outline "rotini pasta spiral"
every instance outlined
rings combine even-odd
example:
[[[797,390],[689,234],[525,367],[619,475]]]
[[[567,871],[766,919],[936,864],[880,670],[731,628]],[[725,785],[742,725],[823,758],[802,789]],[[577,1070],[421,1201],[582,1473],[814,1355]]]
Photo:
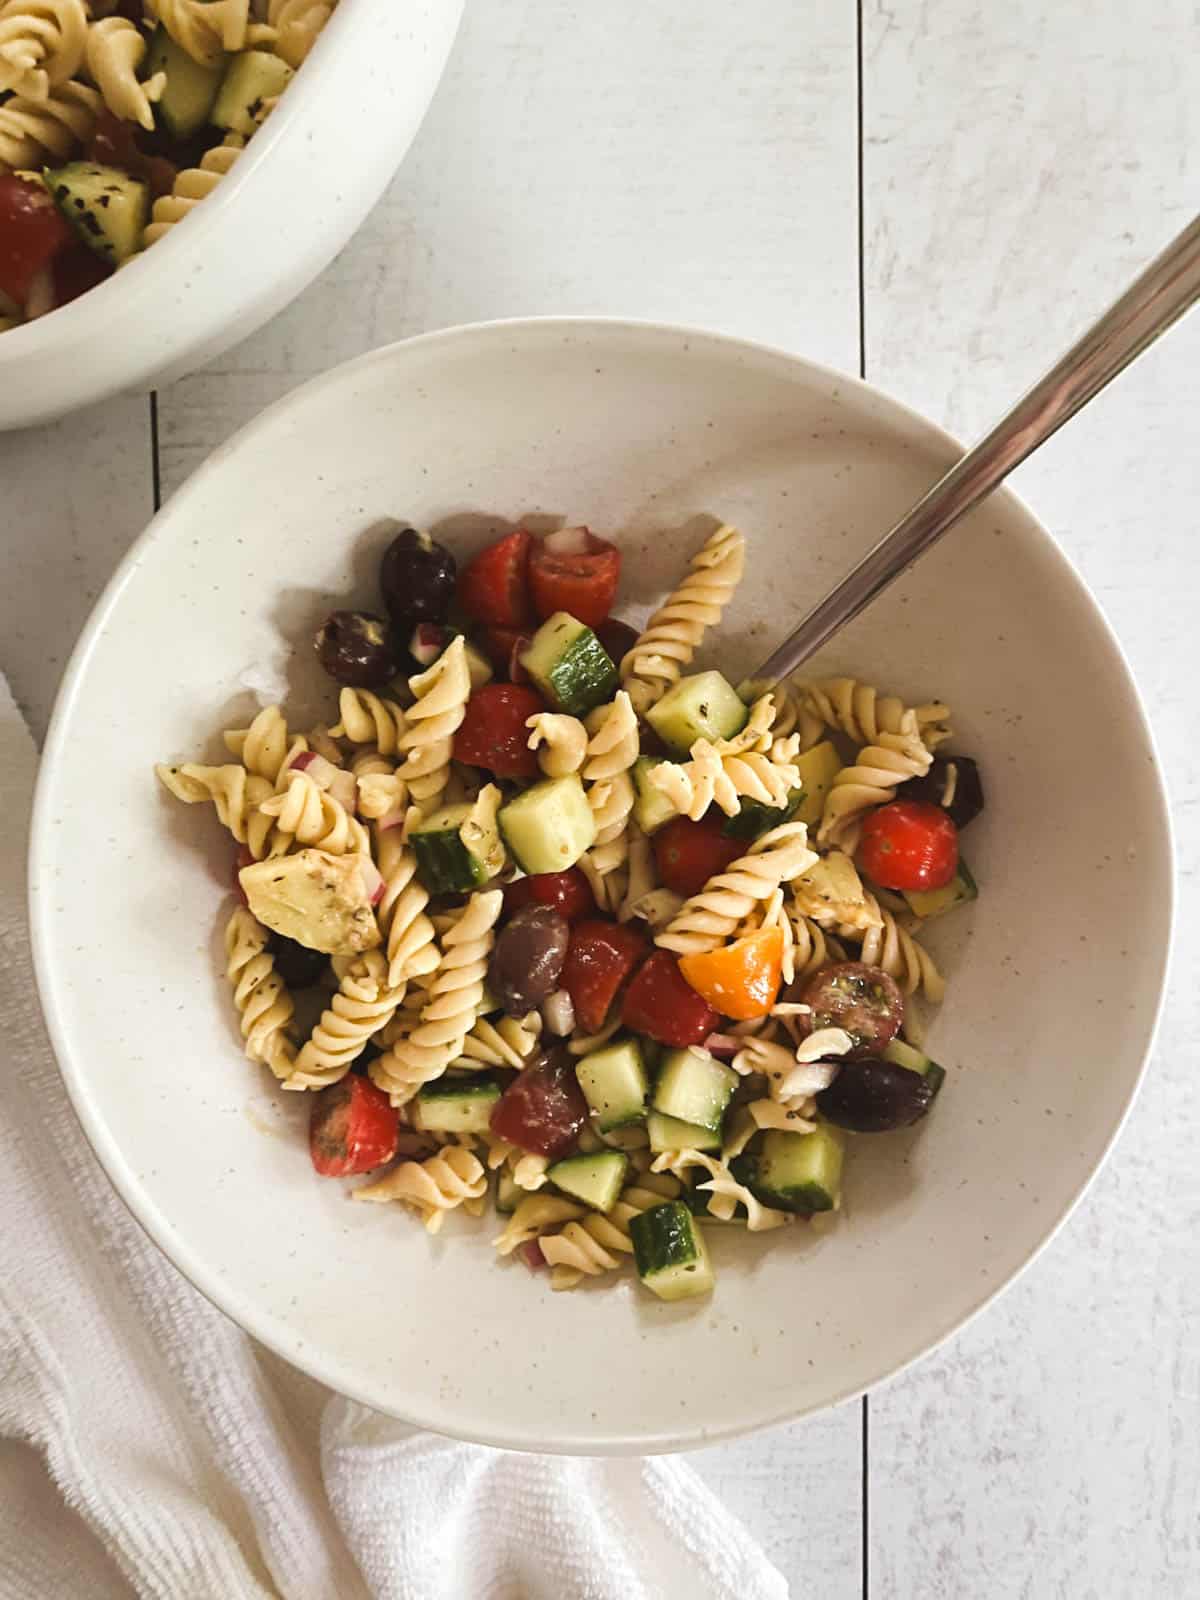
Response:
[[[45,102],[53,91],[73,79],[83,63],[87,46],[88,16],[83,0],[4,0],[0,5],[0,93],[10,92],[29,102]]]
[[[638,757],[640,748],[638,719],[628,692],[620,690],[610,704],[596,708],[587,719],[588,740],[582,774],[584,781],[590,784],[604,783],[631,769]]]
[[[657,877],[651,842],[631,817],[626,832],[628,849],[625,894],[618,908],[618,919],[623,922],[642,915],[655,926],[664,926],[671,917],[663,915],[657,924],[647,914],[647,900],[657,889]],[[682,899],[672,910],[671,916],[682,904]]]
[[[521,1201],[501,1232],[493,1241],[494,1248],[502,1256],[511,1254],[518,1248],[548,1229],[565,1222],[579,1218],[584,1214],[582,1206],[554,1194],[536,1193]]]
[[[606,1214],[590,1212],[581,1219],[568,1221],[560,1231],[541,1235],[539,1245],[543,1255],[552,1268],[551,1286],[555,1291],[573,1288],[586,1276],[596,1276],[619,1267],[623,1258],[634,1253],[629,1224],[633,1217],[678,1196],[681,1184],[669,1174],[648,1173],[639,1176],[623,1190],[612,1210]]]
[[[682,954],[706,952],[722,945],[759,902],[767,900],[780,883],[790,881],[818,858],[807,846],[807,830],[802,823],[786,823],[762,836],[745,856],[738,858],[727,870],[710,878],[700,893],[687,900],[678,914],[656,938],[655,944]]]
[[[369,820],[379,820],[397,815],[405,810],[408,802],[408,787],[404,780],[394,771],[386,772],[368,772],[355,776],[358,800],[357,807],[360,816]],[[386,759],[374,754],[374,760],[382,761]]]
[[[644,714],[679,678],[703,640],[706,629],[717,624],[744,572],[745,548],[743,535],[730,525],[719,527],[693,557],[682,583],[652,615],[638,639],[619,665],[623,684],[639,714]]]
[[[537,1049],[541,1032],[541,1016],[535,1010],[521,1019],[503,1017],[495,1022],[480,1017],[466,1036],[460,1060],[473,1065],[503,1067],[519,1070]]]
[[[333,855],[370,852],[370,842],[365,827],[327,792],[321,789],[306,772],[290,769],[284,773],[285,787],[260,803],[259,810],[262,816],[275,820],[275,830],[270,847],[272,854],[281,854],[296,841],[303,846],[313,846]]]
[[[246,45],[249,16],[249,0],[143,0],[146,10],[158,19],[171,37],[195,62],[212,66],[218,63],[223,52],[239,51]]]
[[[247,845],[255,859],[263,859],[274,826],[273,819],[262,814],[260,807],[273,794],[273,786],[267,779],[247,772],[244,766],[232,763],[219,766],[186,763],[176,766],[159,764],[154,770],[167,791],[189,805],[211,800],[221,823],[228,828],[237,842]]]
[[[435,942],[433,924],[425,913],[429,894],[415,878],[416,855],[402,840],[399,829],[389,829],[377,834],[377,864],[385,885],[378,909],[379,922],[386,935],[389,986],[399,991],[412,980],[432,975],[440,961],[440,953]]]
[[[423,1162],[405,1161],[377,1180],[353,1191],[353,1198],[360,1201],[381,1202],[397,1201],[417,1211],[430,1234],[439,1232],[447,1212],[467,1202],[481,1199],[486,1191],[487,1179],[484,1167],[472,1151],[460,1145],[449,1145]]]
[[[467,1034],[474,1025],[483,993],[488,960],[494,940],[494,926],[504,900],[500,890],[475,892],[453,928],[444,936],[442,960],[429,988],[429,999],[422,1011],[419,1024],[408,1037],[399,1039],[370,1065],[372,1079],[389,1094],[394,1104],[404,1104],[426,1083],[441,1075],[445,1068],[463,1054]]]
[[[390,776],[395,775],[395,762],[384,755],[374,746],[369,745],[354,752],[349,763],[349,770],[357,781],[367,777]]]
[[[282,1085],[289,1090],[320,1089],[343,1078],[375,1032],[385,1027],[395,1013],[398,993],[388,985],[386,959],[376,950],[368,951],[348,962],[341,974],[339,987],[297,1057],[292,1072]]]
[[[275,52],[293,68],[298,68],[307,56],[334,10],[334,0],[270,0],[266,24],[251,26],[252,42],[270,43]]]
[[[776,738],[797,737],[797,752],[806,752],[826,737],[826,723],[806,705],[802,689],[786,680],[772,684],[765,680],[745,680],[738,688],[739,695],[748,702],[756,699],[769,692],[776,707],[771,734]]]
[[[699,739],[693,747],[691,760],[684,764],[661,762],[650,770],[650,782],[665,795],[677,811],[698,822],[714,802],[728,817],[737,815],[744,797],[777,808],[784,806],[790,792],[800,786],[800,770],[792,763],[775,759],[773,755],[754,751],[722,755],[714,744]]]
[[[147,50],[146,37],[130,22],[122,16],[112,16],[93,23],[87,35],[87,60],[90,73],[100,90],[107,108],[116,116],[124,120],[137,122],[149,132],[155,127],[153,103],[160,99],[166,84],[166,74],[162,70],[142,82],[136,74]]]
[[[0,104],[0,168],[19,169],[37,167],[48,161],[60,161],[66,158],[74,147],[89,140],[102,104],[100,93],[89,85],[71,79],[53,91],[42,101],[16,95]]]
[[[162,196],[154,202],[150,222],[144,230],[143,245],[148,248],[160,239],[174,226],[184,220],[197,205],[211,193],[221,179],[228,174],[244,147],[244,143],[239,136],[230,134],[223,143],[208,150],[201,159],[197,167],[184,169],[177,175],[171,194]]]
[[[307,741],[300,737],[291,743],[286,720],[277,704],[259,710],[248,728],[227,730],[223,736],[227,749],[243,762],[249,772],[266,779],[273,785],[277,784],[281,773],[290,758],[307,748]]]
[[[399,772],[408,784],[413,800],[427,813],[435,808],[448,779],[454,733],[462,722],[471,687],[462,635],[456,637],[427,671],[409,679],[409,687],[417,699],[407,714],[408,727],[399,740],[398,748],[406,758]]]
[[[903,731],[895,734],[881,732],[877,743],[860,750],[853,763],[837,774],[826,797],[818,837],[820,843],[837,845],[851,856],[856,846],[862,818],[867,811],[890,801],[901,783],[927,773],[933,758],[919,736],[915,711],[904,712]]]
[[[860,959],[867,964],[880,967],[910,995],[921,989],[932,1003],[939,1004],[945,999],[946,983],[931,956],[899,922],[893,913],[879,906],[872,895],[867,900],[874,905],[880,919],[880,925],[863,933],[850,929],[838,929],[846,937],[861,941]]]
[[[330,731],[332,738],[346,738],[351,744],[373,744],[380,756],[392,756],[398,752],[401,738],[407,729],[407,716],[397,702],[376,695],[367,689],[343,688],[339,695],[339,721]]]
[[[792,934],[792,956],[795,979],[808,977],[827,964],[845,959],[845,950],[831,935],[792,905],[787,908],[787,918]]]
[[[732,1221],[739,1203],[746,1209],[746,1226],[750,1232],[767,1231],[785,1225],[793,1219],[785,1213],[765,1206],[743,1185],[734,1178],[725,1160],[697,1150],[667,1151],[659,1155],[652,1164],[652,1172],[668,1171],[678,1177],[691,1168],[702,1167],[709,1175],[709,1181],[697,1185],[709,1194],[709,1212],[716,1220]]]
[[[538,752],[538,762],[543,773],[550,778],[564,777],[579,771],[583,764],[588,745],[587,732],[582,722],[572,716],[544,712],[528,717],[526,725],[531,731],[527,742],[530,749]]]
[[[882,734],[901,735],[908,729],[907,708],[898,697],[880,695],[872,685],[847,677],[835,677],[799,685],[805,709],[826,726],[844,732],[856,745],[877,745]],[[938,701],[912,707],[918,736],[930,752],[952,735],[947,721],[950,708]]]
[[[288,1032],[295,1012],[292,998],[277,971],[268,947],[268,934],[246,908],[238,906],[230,918],[225,933],[226,971],[239,1015],[246,1056],[267,1066],[281,1082],[285,1082],[293,1070],[297,1050]]]

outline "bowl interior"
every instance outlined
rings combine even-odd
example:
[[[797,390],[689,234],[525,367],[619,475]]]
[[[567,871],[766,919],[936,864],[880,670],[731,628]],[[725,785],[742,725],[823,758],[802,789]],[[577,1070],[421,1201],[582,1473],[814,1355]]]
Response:
[[[432,526],[464,553],[519,516],[566,517],[618,535],[625,551],[624,608],[635,617],[670,584],[696,542],[699,513],[742,525],[751,550],[746,581],[706,657],[736,681],[955,453],[945,436],[863,385],[769,351],[701,335],[624,324],[547,322],[459,330],[384,350],[299,390],[223,448],[156,519],[104,596],[67,676],[44,763],[33,841],[33,903],[40,982],[67,1082],[91,1139],[126,1200],[162,1247],[219,1305],[280,1353],[340,1390],[429,1427],[504,1445],[590,1452],[684,1446],[815,1409],[874,1383],[943,1338],[1027,1262],[1084,1187],[1127,1109],[1154,1024],[1170,925],[1169,842],[1155,761],[1133,686],[1105,623],[1063,557],[1015,498],[1000,494],[854,626],[824,661],[911,696],[950,702],[959,750],[981,760],[989,807],[964,840],[981,899],[929,932],[951,987],[929,1043],[950,1074],[935,1114],[915,1133],[853,1140],[844,1216],[833,1229],[757,1236],[713,1228],[719,1288],[710,1303],[661,1306],[629,1278],[555,1296],[520,1265],[493,1261],[494,1219],[453,1218],[435,1240],[398,1209],[351,1205],[341,1184],[315,1180],[304,1151],[305,1098],[284,1096],[242,1058],[219,964],[232,848],[212,816],[165,798],[150,775],[154,761],[219,754],[219,729],[243,722],[261,696],[286,692],[298,715],[332,717],[307,641],[332,596],[377,604],[373,574],[387,516]]]

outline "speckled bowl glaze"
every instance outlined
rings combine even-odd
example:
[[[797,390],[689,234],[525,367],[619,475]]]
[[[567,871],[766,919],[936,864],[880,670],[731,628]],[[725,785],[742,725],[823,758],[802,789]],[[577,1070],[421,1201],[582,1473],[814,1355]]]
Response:
[[[211,196],[186,221],[104,283],[59,311],[0,335],[0,430],[34,425],[127,389],[166,384],[216,356],[253,332],[294,298],[344,246],[379,197],[407,151],[439,83],[461,16],[463,0],[343,0],[275,112]]]
[[[211,813],[172,802],[152,780],[152,763],[220,749],[216,731],[248,717],[258,692],[286,689],[298,715],[330,714],[308,639],[331,599],[373,600],[381,517],[406,516],[470,553],[504,520],[536,514],[586,521],[623,542],[625,611],[636,619],[681,570],[703,512],[737,522],[749,537],[748,576],[705,658],[737,681],[837,575],[956,455],[953,440],[865,385],[777,352],[688,331],[613,322],[548,320],[453,330],[378,351],[294,392],[222,448],[155,518],[100,601],[66,676],[43,763],[32,845],[32,913],[42,995],[68,1087],[93,1145],[136,1217],[187,1276],[259,1339],[334,1388],[424,1426],[504,1446],[583,1452],[657,1451],[698,1444],[819,1409],[876,1383],[942,1341],[1016,1274],[1055,1230],[1095,1172],[1130,1105],[1155,1024],[1170,933],[1170,845],[1162,787],[1137,694],[1106,622],[1053,541],[1013,497],[1000,493],[843,637],[827,659],[909,696],[950,701],[959,749],[981,760],[990,804],[966,839],[981,898],[929,934],[949,979],[949,998],[930,1035],[949,1077],[935,1112],[919,1130],[852,1141],[843,1217],[830,1229],[756,1236],[713,1228],[718,1287],[711,1301],[665,1306],[631,1277],[555,1296],[543,1278],[493,1258],[494,1221],[455,1217],[432,1239],[403,1210],[351,1204],[341,1183],[314,1178],[305,1149],[306,1099],[282,1095],[242,1057],[219,955],[233,851]]]

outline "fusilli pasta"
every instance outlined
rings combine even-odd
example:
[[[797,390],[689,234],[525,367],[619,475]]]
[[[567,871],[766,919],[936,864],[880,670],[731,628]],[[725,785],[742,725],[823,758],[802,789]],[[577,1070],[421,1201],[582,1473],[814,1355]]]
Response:
[[[587,732],[582,722],[572,716],[544,712],[535,714],[527,719],[526,725],[531,731],[527,742],[530,749],[538,752],[538,763],[543,773],[550,778],[564,777],[579,771],[583,764],[588,745]]]
[[[246,1056],[267,1066],[284,1083],[293,1070],[297,1050],[288,1032],[295,1012],[292,998],[277,971],[268,947],[268,934],[246,908],[239,906],[230,917],[225,933],[226,971],[239,1015]]]
[[[330,731],[332,738],[344,738],[353,744],[373,744],[380,756],[391,756],[398,753],[401,738],[407,730],[407,717],[400,705],[393,700],[378,696],[368,689],[342,688],[339,695],[339,721]]]
[[[493,1241],[494,1248],[502,1256],[511,1254],[523,1244],[556,1225],[581,1217],[585,1213],[580,1205],[554,1194],[536,1193],[521,1201],[501,1232]]]
[[[479,1018],[465,1038],[461,1060],[480,1066],[505,1067],[520,1070],[538,1047],[541,1031],[541,1016],[535,1011],[520,1019],[503,1017],[494,1022],[487,1018]]]
[[[926,775],[933,758],[919,736],[915,711],[904,712],[901,731],[895,734],[883,732],[875,743],[859,751],[853,763],[837,774],[826,797],[818,837],[819,843],[839,845],[850,855],[856,846],[861,819],[867,811],[892,799],[898,786],[911,778]]]
[[[83,0],[5,0],[0,5],[0,93],[10,92],[29,102],[45,102],[53,91],[73,79],[83,63],[87,45],[88,17]]]
[[[250,0],[143,0],[146,10],[156,17],[179,46],[198,63],[211,66],[218,63],[223,52],[240,51],[246,43]]]
[[[767,900],[780,883],[792,880],[817,858],[807,845],[807,831],[803,824],[789,822],[768,832],[755,842],[748,854],[737,859],[723,872],[710,878],[698,895],[692,896],[655,940],[656,944],[683,955],[713,950],[725,942],[759,902]]]
[[[260,803],[259,810],[262,816],[275,820],[275,830],[270,847],[272,854],[281,854],[295,842],[305,846],[313,846],[333,855],[370,852],[369,838],[363,825],[326,791],[321,789],[306,772],[291,769],[284,774],[285,787]]]
[[[409,679],[409,687],[417,699],[407,714],[407,728],[399,740],[398,748],[406,757],[399,774],[407,781],[412,798],[426,814],[435,808],[448,779],[453,737],[462,721],[471,687],[462,635],[456,637],[427,671]]]
[[[847,677],[834,677],[800,685],[805,709],[828,727],[844,732],[854,743],[861,746],[877,744],[882,734],[902,735],[909,727],[906,715],[908,709],[898,697],[880,695],[872,685]],[[938,701],[912,707],[919,738],[930,752],[952,735],[947,720],[950,714],[949,707]]]
[[[946,983],[931,956],[888,910],[880,908],[872,895],[867,899],[876,906],[881,924],[860,934],[857,930],[838,930],[847,938],[862,939],[860,959],[869,965],[878,966],[895,979],[907,994],[915,994],[919,988],[932,1003],[939,1004],[945,999]]]
[[[388,984],[387,963],[378,950],[370,950],[348,962],[342,972],[339,987],[295,1061],[293,1070],[282,1086],[292,1090],[320,1089],[343,1078],[375,1032],[386,1026],[395,1013],[398,995]]]
[[[560,1231],[540,1235],[539,1245],[543,1255],[552,1268],[551,1285],[554,1290],[572,1289],[586,1276],[596,1276],[619,1267],[623,1258],[634,1253],[629,1224],[633,1217],[678,1196],[680,1189],[679,1181],[667,1173],[647,1173],[638,1177],[623,1190],[617,1202],[609,1213],[589,1212],[580,1219],[568,1221]]]
[[[307,748],[307,741],[300,737],[292,745],[286,720],[277,704],[259,710],[247,729],[226,730],[223,737],[227,750],[243,762],[250,773],[266,779],[274,786],[278,781],[281,773],[290,757]]]
[[[432,975],[440,961],[440,953],[434,940],[434,927],[425,912],[429,899],[428,891],[415,879],[416,859],[412,849],[403,842],[399,829],[390,829],[377,834],[377,864],[384,881],[384,893],[378,907],[379,922],[386,935],[389,986],[399,991],[411,980]]]
[[[739,1203],[746,1209],[746,1226],[750,1232],[767,1231],[784,1225],[792,1220],[787,1214],[764,1205],[743,1185],[734,1178],[725,1160],[694,1149],[661,1153],[652,1164],[652,1172],[668,1171],[678,1177],[692,1167],[702,1167],[709,1175],[709,1180],[697,1186],[708,1193],[710,1214],[719,1221],[732,1221]]]
[[[423,1162],[405,1161],[380,1178],[353,1191],[353,1198],[358,1201],[381,1202],[397,1201],[417,1211],[430,1234],[439,1232],[447,1212],[465,1203],[480,1199],[486,1192],[487,1180],[484,1168],[473,1151],[459,1145],[449,1145]]]
[[[154,202],[150,222],[144,230],[143,243],[148,248],[189,215],[196,205],[209,196],[221,178],[228,174],[244,147],[244,143],[240,136],[231,134],[219,145],[214,146],[205,153],[196,167],[183,169],[177,176],[170,195],[161,196]]]
[[[160,99],[166,84],[166,73],[160,70],[144,81],[138,79],[138,70],[148,49],[142,33],[124,17],[112,16],[93,23],[87,35],[87,60],[90,73],[98,86],[109,110],[120,119],[137,122],[149,132],[155,127],[153,103]]]
[[[247,845],[255,859],[263,859],[274,827],[273,819],[261,812],[261,804],[272,797],[273,787],[270,781],[260,776],[248,773],[244,765],[231,763],[219,766],[185,763],[177,766],[159,765],[154,769],[164,787],[177,798],[189,804],[211,800],[221,823],[228,828],[237,842]]]
[[[251,28],[252,38],[259,42],[269,42],[279,56],[293,68],[298,68],[307,56],[332,13],[333,0],[270,0],[267,23]]]
[[[86,143],[91,136],[102,102],[100,94],[92,86],[70,79],[41,100],[15,95],[0,104],[0,168],[20,169],[40,166],[43,162],[64,160],[75,145]]]

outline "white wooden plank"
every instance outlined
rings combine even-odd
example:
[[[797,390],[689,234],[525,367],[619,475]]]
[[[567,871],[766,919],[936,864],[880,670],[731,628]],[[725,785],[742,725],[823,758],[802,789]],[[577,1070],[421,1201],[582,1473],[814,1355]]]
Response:
[[[0,664],[38,739],[42,738],[63,669],[91,606],[122,555],[153,513],[152,464],[149,400],[143,396],[110,401],[47,427],[0,435],[0,482],[3,486],[3,513],[0,517]]]
[[[1021,1282],[942,1352],[871,1398],[870,1593],[883,1596],[1185,1596],[1200,1585],[1200,1545],[1195,1514],[1200,1458],[1195,1421],[1200,1378],[1193,1333],[1200,1311],[1194,1229],[1200,1209],[1200,1093],[1195,1068],[1200,1009],[1192,976],[1200,956],[1200,777],[1193,698],[1200,574],[1193,529],[1200,479],[1194,422],[1200,400],[1200,321],[1193,318],[1022,470],[1015,483],[1081,566],[1116,625],[1149,703],[1174,800],[1183,891],[1172,994],[1150,1078],[1112,1160],[1070,1223]],[[1191,0],[1164,0],[1142,16],[1097,1],[1071,7],[964,0],[945,6],[871,0],[864,12],[867,375],[966,435],[990,422],[1193,212],[1200,173],[1200,83]]]
[[[699,0],[685,8],[556,0],[477,0],[468,9],[449,71],[410,157],[375,213],[331,268],[291,309],[212,368],[168,390],[161,402],[164,487],[168,493],[219,442],[267,403],[306,377],[382,343],[450,323],[536,313],[606,313],[700,323],[793,346],[837,365],[853,365],[857,343],[855,17],[849,4],[793,8],[784,0],[743,0],[733,21],[723,0]]]

